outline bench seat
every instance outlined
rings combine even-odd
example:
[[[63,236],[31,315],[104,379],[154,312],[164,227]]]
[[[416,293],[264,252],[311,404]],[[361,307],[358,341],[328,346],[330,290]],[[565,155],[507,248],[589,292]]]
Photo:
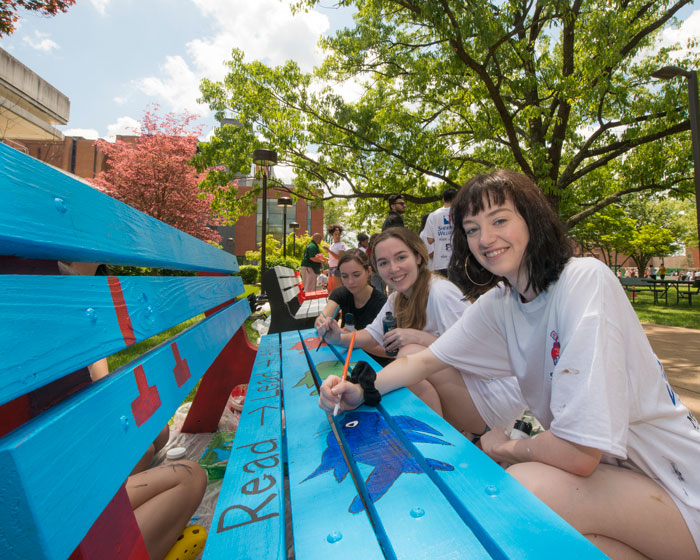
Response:
[[[333,418],[318,407],[318,385],[329,373],[340,374],[346,351],[323,345],[317,353],[318,338],[314,330],[274,333],[262,337],[245,403],[204,554],[204,560],[216,560],[222,557],[284,559],[293,556],[298,559],[391,559],[406,558],[432,560],[463,558],[487,559],[606,558],[595,547],[405,388],[385,396],[377,409],[364,406]],[[353,351],[352,364],[362,359],[378,367],[362,350]]]

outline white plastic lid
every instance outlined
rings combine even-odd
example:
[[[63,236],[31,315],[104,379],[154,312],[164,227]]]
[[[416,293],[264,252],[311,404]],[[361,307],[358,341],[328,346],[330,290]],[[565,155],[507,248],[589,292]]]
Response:
[[[183,458],[186,454],[186,447],[175,447],[168,450],[166,454],[167,459],[174,460]]]

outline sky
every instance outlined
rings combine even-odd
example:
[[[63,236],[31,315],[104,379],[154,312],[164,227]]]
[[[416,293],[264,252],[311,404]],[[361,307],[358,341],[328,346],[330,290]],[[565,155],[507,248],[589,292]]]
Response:
[[[0,46],[71,99],[70,119],[67,126],[57,126],[64,134],[94,138],[131,132],[149,104],[158,104],[163,112],[187,110],[202,116],[206,135],[216,123],[207,107],[196,102],[201,79],[222,80],[227,72],[223,62],[230,60],[231,49],[239,48],[245,51],[247,61],[258,60],[271,65],[279,65],[290,59],[296,60],[304,71],[309,71],[321,61],[321,52],[315,47],[320,36],[352,24],[351,11],[323,7],[293,16],[289,0],[79,0],[66,12],[51,18],[21,10],[18,28],[13,35],[0,39]],[[322,3],[331,7],[335,1],[327,0]]]
[[[322,0],[323,7],[293,16],[289,7],[293,0],[78,0],[69,10],[54,17],[46,17],[21,10],[18,29],[13,35],[0,39],[0,46],[69,97],[71,104],[70,123],[59,127],[65,134],[94,138],[133,133],[133,129],[149,104],[158,104],[163,112],[187,110],[202,115],[206,137],[216,123],[207,107],[197,104],[199,82],[204,77],[214,80],[223,80],[232,47],[244,50],[247,61],[258,60],[271,65],[279,65],[290,59],[296,60],[302,69],[308,71],[321,62],[322,53],[316,47],[318,39],[352,23],[351,11],[333,8],[335,0]],[[669,44],[693,37],[700,41],[700,10],[691,5],[680,11],[681,29],[664,31],[663,42]]]

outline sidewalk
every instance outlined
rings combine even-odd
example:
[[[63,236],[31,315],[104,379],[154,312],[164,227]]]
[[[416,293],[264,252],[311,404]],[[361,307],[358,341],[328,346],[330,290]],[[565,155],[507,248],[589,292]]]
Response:
[[[679,327],[671,327],[646,323],[641,323],[654,350],[664,367],[667,376],[675,392],[680,396],[682,401],[693,413],[696,418],[700,418],[700,330],[690,329]]]

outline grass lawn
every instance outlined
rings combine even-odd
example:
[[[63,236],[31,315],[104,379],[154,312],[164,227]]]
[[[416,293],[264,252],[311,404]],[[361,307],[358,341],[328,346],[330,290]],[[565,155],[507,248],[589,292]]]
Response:
[[[659,304],[653,304],[653,293],[641,291],[637,293],[636,301],[633,306],[640,320],[644,322],[670,326],[676,326],[696,329],[700,329],[700,294],[693,296],[693,305],[689,307],[687,299],[681,299],[677,305],[675,290],[671,289],[668,295],[668,307],[661,300]],[[627,294],[631,302],[632,297],[631,293]]]

